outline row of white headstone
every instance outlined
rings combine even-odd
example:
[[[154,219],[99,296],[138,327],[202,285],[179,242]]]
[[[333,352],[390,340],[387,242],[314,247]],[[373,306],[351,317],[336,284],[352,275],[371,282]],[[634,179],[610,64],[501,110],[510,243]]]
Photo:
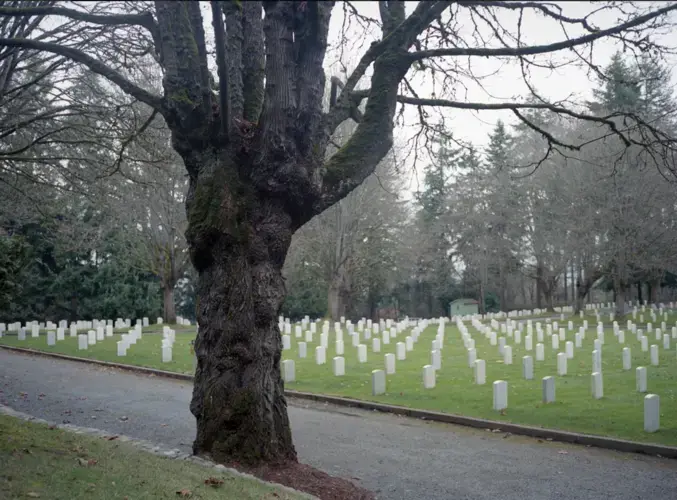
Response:
[[[68,321],[64,320],[59,321],[58,325],[50,321],[44,322],[32,321],[28,321],[22,326],[21,322],[8,323],[0,323],[0,333],[13,331],[18,332],[22,329],[28,331],[35,332],[34,337],[41,330],[56,330],[60,328],[64,330],[70,328],[71,331],[86,330],[96,329],[100,327],[112,327],[116,329],[131,328],[131,319],[126,319],[118,318],[114,321],[110,319],[106,320],[96,320],[89,321],[79,320],[75,322],[68,323]],[[135,326],[149,327],[149,318],[145,317],[140,319],[136,319]],[[162,324],[164,319],[157,317],[157,324]]]

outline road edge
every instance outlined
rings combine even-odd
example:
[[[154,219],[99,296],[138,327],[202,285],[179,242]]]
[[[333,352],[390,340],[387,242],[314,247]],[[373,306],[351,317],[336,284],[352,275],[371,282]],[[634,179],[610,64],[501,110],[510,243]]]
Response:
[[[677,459],[677,447],[673,447],[649,443],[644,443],[600,436],[516,424],[406,407],[334,396],[289,390],[284,390],[287,397],[367,410],[393,414],[417,419],[491,430],[496,430],[529,437],[573,444],[589,446],[623,452]],[[62,354],[0,344],[0,348],[10,351],[96,365],[148,375],[187,381],[194,380],[191,375],[138,366],[79,357]]]

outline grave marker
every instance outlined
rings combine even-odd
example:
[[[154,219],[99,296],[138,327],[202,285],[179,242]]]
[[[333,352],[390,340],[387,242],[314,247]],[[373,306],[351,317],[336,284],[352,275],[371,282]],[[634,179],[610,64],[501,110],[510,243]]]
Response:
[[[367,346],[364,344],[359,344],[357,347],[357,353],[358,361],[359,363],[363,363],[367,362]]]
[[[405,360],[406,358],[406,348],[404,343],[402,342],[397,342],[396,345],[396,356],[397,360]]]
[[[435,387],[436,380],[435,368],[431,365],[425,365],[423,368],[423,383],[424,389],[431,389]]]
[[[541,343],[537,343],[536,348],[536,361],[544,361],[544,345]]]
[[[484,385],[486,382],[486,365],[485,360],[479,359],[475,361],[474,367],[474,371],[475,383],[479,385]]]
[[[325,347],[321,346],[317,346],[315,349],[315,356],[316,364],[321,365],[325,364],[326,362],[326,352]]]
[[[567,358],[569,359],[573,359],[574,357],[574,343],[568,340],[565,344],[565,353]]]
[[[602,373],[598,372],[593,372],[591,376],[591,389],[592,395],[594,399],[601,399],[603,396],[603,384]]]
[[[493,383],[493,410],[500,411],[506,409],[508,405],[508,385],[507,381],[498,380]]]
[[[636,372],[636,388],[637,392],[642,393],[647,392],[647,369],[644,367],[637,367]]]
[[[81,350],[86,350],[88,345],[88,335],[86,334],[82,334],[78,335],[78,349]]]
[[[375,353],[380,353],[381,349],[381,346],[380,339],[376,337],[375,336],[372,340],[372,351]]]
[[[651,345],[650,352],[650,359],[651,365],[656,366],[660,365],[659,364],[659,354],[658,345],[653,344],[655,345]]]
[[[437,350],[432,350],[431,353],[431,362],[430,364],[437,370],[441,369],[441,351]]]
[[[47,345],[50,346],[54,346],[56,343],[56,335],[54,331],[48,331],[47,334]]]
[[[551,376],[547,376],[542,379],[542,399],[543,403],[551,403],[555,401],[555,378]]]
[[[503,356],[504,364],[507,365],[512,365],[512,357],[513,359],[512,352],[512,347],[507,345],[504,348],[503,352]]]
[[[383,395],[386,391],[386,375],[384,370],[372,370],[372,395]]]
[[[660,399],[658,395],[654,394],[649,394],[644,397],[644,431],[651,433],[656,432],[660,426]]]
[[[299,358],[303,359],[307,357],[307,343],[305,342],[299,342],[298,345],[298,352]]]
[[[395,374],[395,355],[391,353],[389,353],[385,355],[385,371],[387,375],[390,375]],[[440,351],[435,351],[438,352]]]
[[[631,368],[632,363],[631,352],[630,348],[626,347],[624,348],[623,349],[622,354],[623,370],[630,370]]]
[[[345,360],[342,356],[337,356],[333,358],[333,372],[335,376],[341,376],[345,375]]]
[[[335,353],[340,356],[344,355],[344,342],[340,340],[337,340],[335,343]]]
[[[567,357],[566,353],[561,353],[561,352],[557,354],[557,368],[558,374],[559,376],[563,376],[567,375]]]
[[[287,350],[291,349],[291,339],[289,335],[285,334],[286,335],[282,335],[282,346],[283,350]]]
[[[533,380],[533,358],[530,356],[523,356],[523,375],[524,379],[529,380]]]
[[[476,349],[474,348],[469,348],[468,350],[467,348],[468,366],[471,368],[475,366],[476,356]]]
[[[295,381],[295,361],[287,359],[282,362],[283,368],[282,372],[282,377],[285,383],[290,383]]]
[[[559,348],[559,337],[556,335],[552,335],[551,339],[552,347],[553,350],[558,350]]]

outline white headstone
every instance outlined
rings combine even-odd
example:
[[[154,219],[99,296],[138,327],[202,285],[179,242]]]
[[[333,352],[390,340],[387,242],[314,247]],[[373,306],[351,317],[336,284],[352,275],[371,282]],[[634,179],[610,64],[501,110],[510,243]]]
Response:
[[[367,362],[367,346],[364,344],[359,344],[357,347],[357,355],[358,361],[359,363],[363,363]]]
[[[372,370],[372,395],[381,395],[385,393],[386,389],[386,375],[384,370]]]
[[[162,361],[163,363],[167,363],[172,361],[172,348],[170,345],[166,345],[162,347]]]
[[[306,342],[299,342],[298,345],[298,352],[299,358],[303,358],[302,359],[307,357],[307,346]]]
[[[624,347],[622,353],[622,358],[623,370],[630,370],[632,365],[631,351],[629,347]]]
[[[503,350],[503,360],[505,365],[512,365],[512,347],[508,345],[506,345]]]
[[[602,372],[601,357],[600,351],[596,350],[592,350],[592,371],[595,372]]]
[[[506,344],[506,338],[504,337],[499,337],[498,340],[498,346],[499,354],[504,355],[505,348]]]
[[[647,392],[647,369],[644,367],[637,367],[636,372],[636,388],[637,392],[642,393]]]
[[[435,370],[432,365],[425,365],[423,368],[423,385],[425,389],[431,389],[435,387],[436,378],[435,374]]]
[[[89,345],[95,345],[96,343],[96,331],[92,330],[88,330],[87,334],[88,342]]]
[[[78,337],[78,349],[81,350],[86,350],[88,345],[88,335],[86,334],[79,334]]]
[[[321,346],[317,346],[315,349],[315,356],[316,364],[321,365],[326,363],[326,353],[325,348]]]
[[[476,349],[474,348],[467,349],[468,366],[471,368],[475,366],[476,356]]]
[[[544,345],[541,343],[537,343],[536,348],[536,361],[544,361]]]
[[[500,411],[506,409],[508,405],[508,385],[507,381],[498,380],[493,383],[493,410]]]
[[[50,346],[54,346],[56,343],[56,335],[54,331],[48,331],[47,334],[47,345]]]
[[[380,353],[381,351],[381,343],[379,338],[375,337],[372,340],[372,351],[375,353]]]
[[[646,352],[649,350],[648,343],[648,337],[646,336],[641,336],[640,340],[641,344],[641,348],[642,352]]]
[[[59,327],[56,332],[56,340],[59,341],[63,341],[65,338],[65,331],[63,327]]]
[[[557,368],[558,374],[559,376],[563,376],[567,375],[567,357],[566,353],[561,353],[561,352],[557,354]]]
[[[650,352],[650,359],[651,365],[656,366],[660,365],[659,364],[659,354],[658,345],[653,344],[655,345],[651,345]]]
[[[406,358],[406,348],[404,343],[402,342],[397,342],[396,347],[396,354],[397,360],[405,360]]]
[[[295,361],[288,359],[282,361],[282,377],[285,383],[295,382]]]
[[[574,343],[568,340],[565,344],[565,353],[567,358],[569,359],[573,359],[574,355]]]
[[[385,371],[387,375],[390,375],[395,374],[395,355],[391,353],[387,353],[389,354],[385,354]]]
[[[601,399],[603,396],[603,384],[602,373],[598,372],[593,372],[591,376],[591,389],[592,395],[594,399]]]
[[[670,337],[668,334],[664,334],[663,337],[663,347],[665,350],[669,350],[670,348]]]
[[[283,350],[287,350],[291,349],[291,340],[290,336],[285,334],[286,335],[282,335],[282,346]]]
[[[552,348],[554,350],[558,350],[560,341],[559,336],[553,334],[551,338]]]
[[[555,378],[551,376],[547,376],[542,379],[542,399],[543,403],[551,403],[555,401]]]
[[[39,337],[39,325],[34,323],[31,327],[31,337],[35,338]]]
[[[340,356],[344,355],[344,342],[340,340],[337,340],[335,343],[335,353]]]
[[[625,335],[623,330],[620,330],[617,337],[618,341],[620,344],[624,344],[625,342]]]
[[[486,382],[486,365],[485,360],[479,359],[475,361],[474,368],[474,373],[475,383],[479,385],[484,385]]]
[[[660,426],[660,399],[658,395],[654,394],[649,394],[644,397],[644,431],[650,433],[656,432]]]
[[[345,360],[342,356],[337,356],[333,358],[333,372],[335,376],[341,376],[345,375]]]
[[[437,350],[433,350],[432,352],[431,350],[431,364],[435,370],[437,370],[441,369],[441,351]]]
[[[532,351],[533,349],[533,337],[530,335],[526,335],[525,338],[525,350],[528,351]]]
[[[534,375],[533,362],[533,358],[530,356],[523,356],[523,375],[524,379],[528,380],[532,380]]]

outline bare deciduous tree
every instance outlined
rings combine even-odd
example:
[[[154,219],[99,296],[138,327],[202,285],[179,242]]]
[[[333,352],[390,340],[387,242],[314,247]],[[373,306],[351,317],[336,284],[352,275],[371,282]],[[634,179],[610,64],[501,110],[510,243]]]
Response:
[[[610,5],[623,19],[611,27],[597,27],[587,18],[570,18],[548,3],[420,1],[408,14],[404,1],[379,2],[381,32],[361,58],[326,111],[323,107],[325,84],[323,66],[334,2],[210,2],[219,81],[214,90],[200,3],[184,1],[157,1],[151,10],[120,13],[119,5],[99,3],[85,9],[50,6],[0,8],[3,17],[55,15],[76,21],[81,33],[64,38],[56,31],[46,37],[7,35],[0,39],[0,47],[57,54],[85,66],[162,115],[172,133],[172,145],[184,162],[189,178],[186,206],[188,221],[187,237],[192,262],[198,273],[198,320],[201,328],[195,345],[198,361],[191,410],[198,422],[194,453],[209,454],[217,460],[268,461],[296,460],[279,367],[281,346],[277,317],[285,293],[281,270],[295,229],[348,195],[369,176],[391,148],[397,104],[468,109],[511,109],[521,118],[520,109],[538,107],[615,126],[611,119],[585,116],[563,106],[550,103],[471,103],[454,99],[449,90],[441,96],[421,97],[405,80],[419,69],[432,70],[449,85],[464,70],[461,60],[485,57],[517,58],[526,64],[542,64],[536,57],[572,49],[583,55],[598,39],[613,38],[633,49],[659,49],[646,34],[666,26],[666,17],[677,5],[639,7],[628,4]],[[534,11],[562,25],[562,40],[544,45],[524,44],[520,16],[512,29],[500,23],[500,11]],[[123,46],[125,55],[156,59],[163,71],[163,91],[160,95],[133,82],[129,58],[118,55]],[[360,123],[344,146],[325,161],[325,152],[335,128],[351,117]],[[464,14],[477,24],[476,32],[461,34],[458,21]],[[370,69],[370,88],[355,90]],[[567,29],[576,26],[583,34],[568,38]],[[365,100],[364,113],[357,113],[357,104]],[[77,49],[71,40],[88,41]],[[494,41],[482,37],[489,31]]]

